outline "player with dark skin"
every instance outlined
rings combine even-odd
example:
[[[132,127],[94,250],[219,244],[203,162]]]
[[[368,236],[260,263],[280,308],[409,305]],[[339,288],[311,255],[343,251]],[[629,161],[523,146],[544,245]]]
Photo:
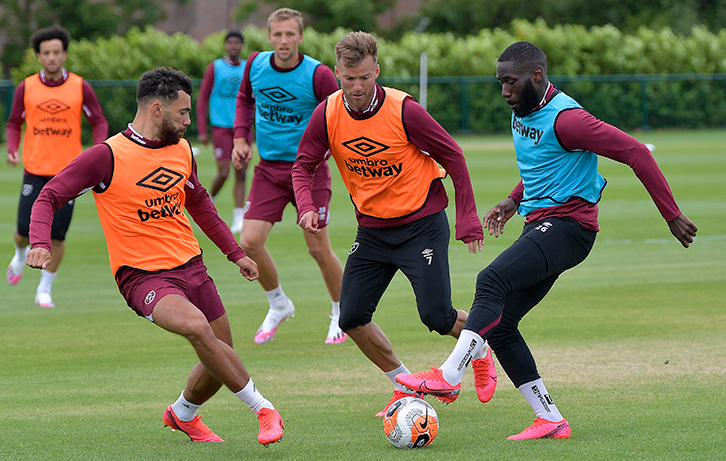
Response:
[[[243,45],[243,35],[237,31],[230,31],[226,36],[224,43],[226,56],[210,63],[206,70],[200,87],[197,110],[198,139],[206,146],[212,140],[214,149],[214,156],[217,166],[217,173],[211,182],[209,189],[210,197],[216,197],[229,177],[231,166],[231,156],[234,134],[233,129],[235,98],[246,62],[241,56]],[[233,191],[234,215],[231,227],[233,233],[240,233],[243,224],[246,189],[246,164],[242,163],[239,168],[234,168],[234,187]],[[212,138],[207,132],[207,117],[208,111],[212,125]]]
[[[687,249],[693,242],[698,229],[695,224],[680,211],[666,180],[647,147],[615,127],[596,119],[573,99],[553,86],[547,79],[547,60],[544,52],[530,42],[516,42],[503,52],[497,63],[497,78],[501,84],[501,94],[512,109],[512,133],[521,180],[508,196],[485,215],[484,224],[491,236],[500,237],[506,224],[517,211],[526,218],[522,235],[482,271],[477,278],[475,299],[457,345],[442,366],[443,372],[436,376],[429,372],[398,375],[398,381],[411,389],[425,391],[419,386],[445,393],[460,385],[464,369],[451,372],[448,363],[464,363],[487,340],[506,373],[536,414],[535,422],[520,433],[507,437],[511,440],[546,438],[570,438],[570,424],[561,414],[548,392],[538,372],[534,358],[519,330],[520,320],[543,299],[563,272],[581,263],[592,250],[598,230],[598,202],[607,183],[597,171],[598,155],[629,165],[647,190],[674,237]]]

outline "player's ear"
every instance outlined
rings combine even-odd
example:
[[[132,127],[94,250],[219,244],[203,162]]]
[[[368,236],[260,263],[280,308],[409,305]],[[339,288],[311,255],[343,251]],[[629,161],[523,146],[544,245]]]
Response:
[[[152,112],[154,116],[160,117],[161,115],[162,110],[162,105],[161,101],[157,99],[152,102],[151,107]]]
[[[543,80],[544,76],[544,72],[541,66],[536,66],[533,72],[532,73],[532,79],[534,83],[539,83]]]

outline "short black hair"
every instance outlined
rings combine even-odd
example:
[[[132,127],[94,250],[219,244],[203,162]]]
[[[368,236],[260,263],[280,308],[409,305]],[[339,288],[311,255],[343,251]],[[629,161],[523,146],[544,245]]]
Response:
[[[71,39],[70,34],[66,29],[60,26],[52,26],[52,27],[41,29],[35,32],[31,37],[31,44],[37,55],[40,51],[40,46],[41,42],[56,39],[62,40],[63,46],[63,50],[67,51]]]
[[[244,38],[241,32],[237,30],[230,30],[226,35],[224,40],[225,42],[231,37],[235,37],[239,38],[242,43],[244,43]]]
[[[149,102],[154,99],[160,99],[166,104],[170,103],[178,98],[178,91],[183,91],[191,96],[193,88],[192,81],[184,73],[168,67],[158,67],[154,69],[146,72],[141,77],[137,85],[137,103],[141,104]]]
[[[538,46],[526,41],[520,41],[514,43],[505,49],[498,59],[498,62],[513,62],[517,68],[526,65],[531,65],[533,69],[539,66],[546,72],[547,70],[547,59],[545,54]]]

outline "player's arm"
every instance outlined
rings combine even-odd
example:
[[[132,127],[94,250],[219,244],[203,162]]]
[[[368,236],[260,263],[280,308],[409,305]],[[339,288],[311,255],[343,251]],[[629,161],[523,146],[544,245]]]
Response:
[[[244,250],[239,246],[235,238],[226,224],[219,216],[207,192],[198,180],[196,161],[192,157],[192,173],[185,184],[185,192],[186,198],[185,207],[194,221],[198,224],[200,228],[227,257],[227,259],[238,266],[242,275],[248,280],[255,280],[258,276],[257,264],[245,254]]]
[[[320,232],[318,225],[318,216],[317,209],[313,203],[312,192],[313,177],[316,169],[324,161],[329,150],[329,143],[325,121],[325,108],[328,101],[323,101],[315,109],[298,146],[297,156],[292,168],[292,175],[293,187],[298,210],[298,224],[306,231],[316,233]]]
[[[451,137],[418,102],[411,98],[407,98],[404,102],[403,111],[403,123],[409,138],[418,148],[427,153],[443,167],[451,177],[455,188],[456,220],[456,239],[468,244],[472,253],[482,249],[484,238],[483,228],[478,216],[474,196],[473,189],[465,158],[460,146]]]
[[[338,90],[339,88],[338,82],[333,72],[328,66],[322,64],[316,67],[313,80],[313,88],[318,102],[322,102],[330,95]]]
[[[83,79],[83,107],[84,113],[92,128],[92,137],[94,144],[99,144],[105,141],[108,137],[108,123],[103,112],[101,105],[91,85]]]
[[[113,170],[113,160],[109,145],[104,144],[97,144],[83,152],[46,184],[35,201],[31,212],[30,231],[29,237],[31,248],[27,256],[27,264],[35,268],[45,268],[50,261],[51,239],[50,235],[54,214],[62,205],[77,197],[84,192],[101,184],[109,184]]]
[[[14,167],[18,165],[20,161],[19,151],[20,141],[22,133],[22,125],[24,121],[24,80],[16,88],[13,97],[10,114],[6,126],[7,148],[8,152],[6,161],[10,166]]]
[[[192,172],[185,184],[185,201],[184,206],[194,221],[200,228],[221,251],[227,256],[230,261],[235,262],[245,256],[244,250],[239,247],[235,238],[226,223],[220,218],[216,209],[212,202],[208,193],[199,180],[197,172],[197,165],[196,161],[192,156]]]
[[[237,95],[236,100],[235,111],[233,148],[232,153],[232,162],[237,169],[243,169],[252,158],[251,139],[251,131],[254,119],[255,104],[250,77],[250,71],[252,63],[259,53],[257,52],[251,54],[246,63],[243,75]]]
[[[586,150],[630,166],[653,200],[660,213],[669,225],[669,229],[685,248],[692,243],[698,228],[679,209],[667,181],[648,148],[631,136],[615,127],[599,120],[583,109],[573,109],[561,113],[557,119],[555,126],[557,137],[567,150]]]
[[[207,120],[210,96],[213,88],[214,78],[214,62],[211,62],[206,69],[204,73],[199,92],[196,106],[197,124],[198,137],[199,141],[206,145],[208,144],[209,140],[207,129]]]

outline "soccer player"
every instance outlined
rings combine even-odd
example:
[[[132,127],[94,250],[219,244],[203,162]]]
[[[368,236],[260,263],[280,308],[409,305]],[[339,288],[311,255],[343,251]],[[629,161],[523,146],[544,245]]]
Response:
[[[143,74],[137,85],[138,111],[126,130],[85,151],[52,179],[42,191],[32,211],[30,240],[32,248],[27,254],[27,264],[42,269],[52,262],[50,229],[53,211],[85,190],[92,189],[108,247],[110,264],[121,294],[133,311],[164,329],[187,338],[201,360],[192,369],[185,388],[175,403],[165,409],[162,418],[165,425],[184,432],[194,441],[224,441],[201,422],[196,410],[224,385],[255,412],[259,420],[258,442],[265,445],[281,440],[284,423],[275,408],[257,389],[233,348],[229,321],[214,283],[207,273],[199,246],[184,208],[205,233],[240,270],[245,279],[254,280],[257,276],[256,265],[239,246],[229,228],[219,216],[207,192],[198,180],[195,162],[189,142],[181,137],[190,123],[192,81],[182,73],[169,68],[157,68]]]
[[[314,235],[321,232],[319,213],[313,198],[313,177],[330,150],[353,201],[359,226],[345,266],[342,285],[340,326],[356,343],[365,356],[379,368],[394,384],[393,398],[377,416],[384,416],[390,405],[401,398],[415,395],[396,381],[396,375],[409,372],[394,352],[390,341],[372,318],[381,297],[396,272],[400,269],[410,281],[414,291],[420,319],[429,329],[443,335],[458,336],[467,319],[467,312],[452,307],[448,252],[450,233],[445,209],[449,203],[442,179],[449,174],[455,187],[456,215],[456,239],[466,243],[472,254],[482,249],[484,236],[464,155],[460,147],[451,137],[410,95],[398,90],[379,86],[375,81],[379,74],[377,42],[373,36],[364,32],[352,32],[343,37],[335,47],[336,65],[335,72],[343,88],[317,107],[302,138],[292,173],[301,227]],[[483,347],[474,357],[477,394],[482,403],[490,400],[496,387],[496,374],[488,347]],[[456,396],[439,396],[445,401]]]
[[[90,84],[77,75],[69,72],[63,67],[70,41],[70,34],[62,27],[55,26],[37,31],[31,38],[31,44],[42,67],[40,72],[28,77],[16,87],[7,126],[7,163],[15,168],[20,162],[19,148],[23,122],[25,126],[22,154],[24,176],[18,208],[17,222],[14,234],[15,254],[8,267],[6,274],[9,285],[16,285],[21,279],[28,249],[28,239],[31,208],[39,193],[46,183],[81,152],[81,115],[85,115],[92,127],[92,136],[94,143],[104,142],[108,134],[108,125],[99,102]],[[52,285],[64,255],[66,234],[70,225],[73,211],[73,199],[56,213],[51,233],[53,253],[53,261],[42,271],[34,302],[41,307],[55,307],[51,295]]]
[[[269,311],[254,337],[255,344],[263,344],[273,338],[279,325],[294,314],[296,308],[282,290],[275,264],[265,244],[274,223],[282,220],[284,208],[291,202],[296,205],[292,184],[291,169],[297,154],[298,144],[316,105],[339,88],[331,69],[297,50],[303,39],[303,19],[299,11],[281,7],[268,17],[268,39],[275,50],[250,54],[237,98],[234,147],[231,159],[237,168],[242,168],[252,158],[252,149],[247,141],[254,119],[257,143],[260,159],[254,171],[240,243],[251,258],[257,262],[260,274],[259,281],[269,300]],[[325,343],[330,344],[343,343],[347,337],[338,326],[342,266],[330,245],[327,227],[331,194],[331,179],[328,164],[323,162],[315,175],[314,202],[319,214],[321,232],[316,234],[303,233],[311,255],[319,266],[332,303],[331,318]]]
[[[229,176],[234,133],[235,101],[244,70],[246,61],[240,57],[244,40],[240,31],[229,31],[225,37],[224,45],[227,55],[209,64],[203,76],[197,103],[197,116],[198,138],[204,145],[208,145],[207,118],[208,111],[210,117],[214,158],[217,164],[217,175],[213,178],[209,192],[213,200],[217,195]],[[234,206],[231,229],[233,233],[240,233],[243,225],[246,185],[246,163],[239,169],[235,169],[235,179],[233,192]]]
[[[622,131],[595,118],[570,97],[553,86],[547,79],[547,60],[542,50],[528,42],[516,42],[507,48],[498,59],[497,77],[502,87],[501,93],[512,109],[511,127],[521,179],[507,198],[492,208],[483,220],[491,235],[500,236],[507,221],[518,211],[526,220],[520,237],[478,275],[474,302],[467,321],[454,349],[441,367],[422,373],[399,375],[398,381],[409,388],[432,394],[442,393],[449,394],[459,389],[464,370],[457,365],[466,362],[488,341],[506,373],[534,410],[536,417],[533,424],[508,439],[570,438],[570,424],[562,416],[543,383],[532,355],[518,328],[519,321],[543,299],[561,273],[584,261],[593,246],[598,230],[598,202],[607,182],[597,173],[598,154],[629,165],[644,185],[675,237],[686,249],[693,241],[698,229],[679,209],[664,177],[647,147]]]

